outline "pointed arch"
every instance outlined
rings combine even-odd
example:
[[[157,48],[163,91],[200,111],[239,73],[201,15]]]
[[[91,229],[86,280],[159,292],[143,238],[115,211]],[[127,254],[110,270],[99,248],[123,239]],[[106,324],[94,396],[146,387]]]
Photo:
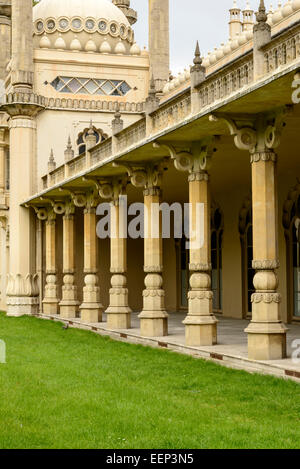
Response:
[[[86,138],[90,129],[90,127],[86,127],[83,131],[79,133],[76,142],[78,155],[83,155],[86,151]],[[96,143],[100,143],[108,138],[108,135],[103,132],[102,129],[98,129],[94,126],[92,126],[92,128],[96,137]]]
[[[283,216],[282,220],[284,229],[286,245],[287,284],[287,298],[288,318],[288,322],[295,320],[300,320],[300,179],[298,179],[296,184],[289,192],[283,207]]]
[[[255,293],[253,282],[255,271],[252,267],[253,253],[253,234],[252,211],[252,203],[251,194],[245,198],[239,214],[239,229],[241,245],[242,261],[242,295],[243,309],[242,313],[244,318],[251,316],[252,312],[252,307],[251,298],[253,293]]]

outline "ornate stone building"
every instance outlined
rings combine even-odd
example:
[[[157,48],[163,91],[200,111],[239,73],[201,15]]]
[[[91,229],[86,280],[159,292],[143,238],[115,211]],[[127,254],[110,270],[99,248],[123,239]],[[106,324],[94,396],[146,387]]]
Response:
[[[219,342],[225,341],[230,356],[231,339],[218,340],[218,332],[228,317],[245,326],[240,336],[248,337],[248,359],[257,361],[284,360],[287,355],[287,323],[297,324],[300,318],[300,179],[299,142],[300,114],[298,90],[300,83],[300,0],[288,0],[274,12],[267,13],[263,1],[258,4],[256,17],[247,2],[242,12],[235,1],[230,13],[229,40],[203,58],[197,44],[193,65],[174,78],[169,74],[169,0],[149,0],[149,50],[141,50],[134,40],[134,25],[138,17],[128,0],[42,0],[33,8],[31,0],[0,0],[0,28],[1,38],[0,75],[1,103],[0,107],[1,305],[8,315],[38,314],[48,318],[61,318],[72,323],[129,337],[133,317],[137,336],[168,346],[173,316],[181,318],[176,328],[186,332],[178,347],[207,351],[216,359]],[[147,226],[145,239],[126,239],[120,232],[121,209],[118,196],[127,194],[128,203],[143,202],[148,210],[158,202],[190,204],[190,234],[197,235],[196,206],[203,203],[203,243],[186,248],[186,239],[162,239],[160,221],[156,237]],[[96,232],[99,215],[97,208],[101,201],[110,202],[115,209],[113,221],[116,235],[111,239],[99,239]]]

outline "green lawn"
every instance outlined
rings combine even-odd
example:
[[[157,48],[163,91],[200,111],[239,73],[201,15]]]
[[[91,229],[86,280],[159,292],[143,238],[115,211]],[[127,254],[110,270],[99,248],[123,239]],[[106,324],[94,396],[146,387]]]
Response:
[[[217,365],[170,352],[116,342],[89,332],[69,329],[64,331],[61,324],[30,317],[16,318],[7,318],[0,313],[0,338],[7,343],[7,364],[0,364],[0,448],[108,448],[112,449],[133,448],[161,449],[232,448],[300,448],[300,386],[292,382],[227,369]]]

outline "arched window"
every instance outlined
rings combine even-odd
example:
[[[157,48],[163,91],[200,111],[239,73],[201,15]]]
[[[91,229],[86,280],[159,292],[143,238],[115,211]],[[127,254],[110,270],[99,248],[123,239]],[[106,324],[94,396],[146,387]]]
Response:
[[[214,294],[213,299],[213,307],[214,311],[218,312],[222,312],[222,253],[223,231],[223,217],[221,212],[219,208],[215,208],[212,212],[211,223],[211,250],[212,272],[212,290]]]
[[[253,255],[253,235],[252,212],[252,206],[251,199],[249,196],[245,201],[241,210],[239,220],[239,226],[242,254],[242,271],[243,293],[243,315],[245,318],[252,315],[252,301],[251,303],[252,294],[256,292],[253,283],[255,271],[252,267]]]
[[[285,231],[287,262],[288,314],[288,321],[290,322],[294,319],[300,319],[300,182],[290,192],[288,198],[284,204],[283,223]]]
[[[78,155],[83,155],[86,151],[86,138],[90,129],[91,128],[87,128],[83,130],[85,131],[79,133],[76,143],[77,143]],[[96,138],[96,144],[103,141],[107,139],[107,135],[102,132],[102,130],[98,129],[96,129],[93,125],[93,131]]]
[[[214,294],[213,307],[215,312],[222,312],[222,252],[223,230],[223,216],[219,207],[213,206],[212,208],[211,225],[211,248],[212,270],[212,290]],[[189,268],[189,252],[186,248],[186,239],[184,235],[183,238],[177,242],[177,255],[178,257],[177,266],[179,273],[180,290],[178,295],[179,309],[185,309],[188,307],[187,295],[189,290],[189,279],[190,275]]]

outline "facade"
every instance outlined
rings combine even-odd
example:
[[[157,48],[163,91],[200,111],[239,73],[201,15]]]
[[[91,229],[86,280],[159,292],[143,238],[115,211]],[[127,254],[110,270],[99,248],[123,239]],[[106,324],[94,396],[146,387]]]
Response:
[[[169,75],[169,0],[149,0],[149,51],[140,49],[134,40],[134,27],[137,17],[128,0],[42,0],[32,9],[32,0],[0,0],[0,30],[2,43],[6,44],[0,53],[1,104],[0,108],[1,308],[13,317],[28,314],[66,319],[79,318],[85,324],[96,324],[104,320],[112,331],[130,330],[132,311],[139,313],[140,336],[148,338],[168,336],[168,323],[174,312],[181,312],[187,347],[212,347],[217,345],[219,322],[223,318],[248,319],[248,359],[265,361],[285,359],[287,355],[287,324],[300,321],[300,165],[298,156],[300,117],[298,89],[300,85],[300,0],[288,0],[274,12],[267,13],[261,0],[256,17],[248,4],[242,12],[234,1],[230,16],[228,41],[203,58],[197,44],[193,65],[176,77]],[[203,232],[203,244],[192,243],[187,251],[185,239],[162,238],[161,220],[155,237],[150,228],[145,239],[125,239],[120,230],[120,195],[127,195],[128,203],[144,202],[151,220],[151,207],[158,203],[191,203],[190,238]],[[114,206],[115,236],[111,239],[99,239],[96,230],[99,214],[96,209],[102,200]],[[197,203],[204,207],[202,227],[196,221]]]

